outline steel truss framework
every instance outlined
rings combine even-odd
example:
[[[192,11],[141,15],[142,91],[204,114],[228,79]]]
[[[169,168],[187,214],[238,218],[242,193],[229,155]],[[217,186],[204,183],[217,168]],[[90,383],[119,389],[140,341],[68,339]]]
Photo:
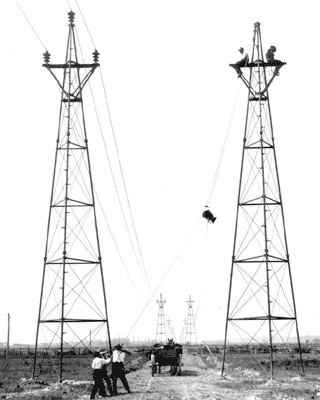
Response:
[[[222,375],[227,374],[226,364],[236,366],[251,357],[260,364],[260,353],[269,353],[269,360],[266,364],[270,371],[272,380],[274,373],[274,369],[281,364],[282,356],[297,352],[299,358],[291,362],[303,373],[303,368],[295,302],[285,226],[283,207],[274,141],[273,128],[268,90],[270,85],[285,63],[278,61],[274,63],[265,63],[261,38],[260,23],[256,22],[254,26],[253,45],[251,58],[243,71],[249,71],[249,78],[244,77],[245,73],[240,74],[241,79],[248,89],[248,97],[239,186],[233,250],[227,311],[222,369]],[[294,336],[296,345],[288,344]],[[237,343],[239,346],[230,346],[231,342]],[[230,64],[238,71],[236,65]]]
[[[166,329],[165,320],[164,309],[164,305],[166,301],[162,299],[162,292],[160,295],[160,300],[157,300],[158,306],[158,315],[157,322],[156,337],[156,341],[159,341],[159,343],[165,343],[166,339]]]
[[[175,342],[176,340],[176,336],[174,332],[174,329],[171,323],[173,321],[169,318],[167,318],[167,327],[168,337],[174,340]]]
[[[193,313],[193,305],[194,301],[191,300],[191,295],[189,295],[189,300],[187,301],[188,307],[188,311],[186,323],[186,330],[185,343],[190,343],[188,344],[197,343],[197,338],[196,334],[195,321]]]
[[[65,60],[64,64],[51,64],[50,55],[46,50],[43,65],[50,73],[58,84],[61,91],[61,99],[50,205],[48,223],[36,338],[33,377],[37,374],[37,355],[40,346],[46,348],[47,359],[52,355],[52,361],[59,372],[59,380],[63,380],[63,367],[66,355],[70,355],[77,348],[89,347],[91,340],[100,339],[111,346],[106,297],[96,215],[94,194],[83,103],[83,89],[95,70],[99,66],[98,59],[99,53],[95,50],[93,54],[93,64],[81,64],[78,60],[77,47],[75,37],[74,14],[71,10],[68,14],[69,20],[69,28]]]
[[[180,343],[185,343],[186,328],[187,322],[187,318],[184,318],[183,323],[183,324],[180,335]]]

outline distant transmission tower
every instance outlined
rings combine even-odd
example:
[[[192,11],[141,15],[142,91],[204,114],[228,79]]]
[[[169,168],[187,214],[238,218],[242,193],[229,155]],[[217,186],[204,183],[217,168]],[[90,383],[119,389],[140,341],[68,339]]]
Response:
[[[176,338],[172,324],[171,325],[172,320],[169,318],[167,318],[167,333],[168,331],[167,335],[169,338],[174,340],[175,342],[176,340]]]
[[[158,313],[157,325],[156,334],[156,340],[160,343],[164,343],[166,340],[166,329],[164,311],[164,305],[166,301],[167,300],[162,300],[162,294],[160,294],[160,300],[157,300],[158,306],[159,306]]]
[[[38,352],[40,347],[45,347],[47,351],[59,357],[53,359],[55,369],[59,370],[59,380],[63,379],[64,356],[76,353],[74,348],[89,348],[92,339],[102,339],[111,346],[105,289],[96,215],[94,194],[83,103],[83,89],[95,70],[99,66],[97,49],[93,53],[93,63],[83,64],[79,62],[74,27],[74,13],[69,11],[69,28],[65,60],[62,64],[51,64],[49,51],[44,54],[44,66],[58,84],[61,94],[59,118],[48,223],[36,337],[33,376],[35,377],[40,356]]]
[[[261,38],[260,25],[258,21],[254,26],[253,46],[251,58],[242,71],[249,71],[249,77],[245,78],[245,72],[241,73],[236,65],[232,65],[237,71],[241,79],[248,89],[248,97],[239,186],[229,291],[225,331],[224,352],[222,367],[222,376],[225,372],[226,363],[230,366],[240,366],[243,359],[250,357],[260,364],[258,353],[269,353],[269,362],[264,363],[270,368],[271,380],[274,375],[274,368],[281,365],[283,356],[290,354],[291,364],[303,373],[303,369],[295,301],[289,257],[282,199],[274,140],[273,127],[270,105],[269,88],[274,79],[279,73],[281,67],[286,64],[277,60],[265,62]],[[231,345],[237,343],[241,345],[237,356],[227,349],[227,339]],[[293,349],[298,352],[298,360],[292,360]],[[289,343],[293,338],[297,344],[294,349]]]
[[[187,318],[184,318],[183,323],[183,324],[180,336],[180,343],[185,343],[186,334]]]
[[[197,343],[197,339],[195,325],[195,321],[193,313],[193,305],[194,301],[191,300],[191,295],[189,295],[189,300],[187,301],[188,307],[188,313],[186,327],[186,337],[185,342],[190,344],[195,343]]]

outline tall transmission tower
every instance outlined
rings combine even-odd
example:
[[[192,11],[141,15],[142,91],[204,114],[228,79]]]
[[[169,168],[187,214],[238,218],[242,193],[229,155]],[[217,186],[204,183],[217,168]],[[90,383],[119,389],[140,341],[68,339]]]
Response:
[[[162,294],[160,294],[160,300],[157,300],[158,306],[158,315],[157,322],[156,337],[156,341],[160,341],[158,342],[163,343],[166,341],[166,329],[164,311],[164,305],[166,301],[167,300],[162,300]]]
[[[191,300],[191,295],[189,295],[189,300],[187,301],[188,307],[188,312],[186,324],[186,337],[185,342],[190,344],[195,343],[197,343],[197,339],[195,325],[195,321],[193,313],[193,304],[195,302]]]
[[[251,357],[260,364],[257,354],[268,352],[270,361],[266,363],[273,380],[275,367],[280,367],[282,357],[293,354],[292,347],[288,342],[294,338],[297,344],[298,360],[293,360],[291,364],[303,374],[303,368],[294,293],[287,241],[282,198],[274,140],[273,125],[271,114],[269,90],[271,84],[285,63],[277,60],[265,62],[261,38],[260,23],[256,22],[254,28],[252,54],[240,77],[248,90],[248,96],[238,196],[230,281],[226,319],[222,375],[226,373],[225,364],[239,366],[244,358]],[[242,345],[236,358],[226,346],[228,338],[230,343]],[[239,68],[231,64],[238,72]],[[249,72],[249,77],[244,76]]]
[[[100,339],[108,343],[111,352],[111,346],[106,297],[95,205],[94,193],[83,102],[83,89],[98,66],[99,53],[95,49],[92,63],[84,64],[78,60],[77,44],[75,38],[74,12],[69,11],[69,25],[65,61],[60,64],[51,64],[49,52],[44,53],[44,66],[57,83],[61,92],[60,108],[50,203],[39,308],[36,336],[33,378],[37,373],[36,369],[39,347],[54,348],[58,357],[58,361],[59,380],[63,380],[63,367],[66,353],[72,353],[78,347],[90,347],[91,340]]]

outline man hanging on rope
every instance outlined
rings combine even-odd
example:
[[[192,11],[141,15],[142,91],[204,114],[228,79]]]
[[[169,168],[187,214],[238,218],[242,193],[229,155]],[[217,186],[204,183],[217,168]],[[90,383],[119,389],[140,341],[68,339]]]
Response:
[[[203,212],[202,216],[206,219],[207,219],[208,223],[214,223],[216,219],[217,218],[213,216],[213,215],[209,209],[207,209]]]

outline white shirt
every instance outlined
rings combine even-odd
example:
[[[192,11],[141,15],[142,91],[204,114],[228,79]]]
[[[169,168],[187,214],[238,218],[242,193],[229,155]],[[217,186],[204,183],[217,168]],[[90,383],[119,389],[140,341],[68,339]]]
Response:
[[[103,364],[109,364],[111,362],[111,358],[107,359],[99,358],[101,357],[98,357],[94,358],[94,359],[92,363],[92,368],[95,369],[101,369]]]
[[[118,350],[114,350],[113,352],[112,361],[115,362],[122,362],[123,364],[125,357],[125,352],[123,352]]]

